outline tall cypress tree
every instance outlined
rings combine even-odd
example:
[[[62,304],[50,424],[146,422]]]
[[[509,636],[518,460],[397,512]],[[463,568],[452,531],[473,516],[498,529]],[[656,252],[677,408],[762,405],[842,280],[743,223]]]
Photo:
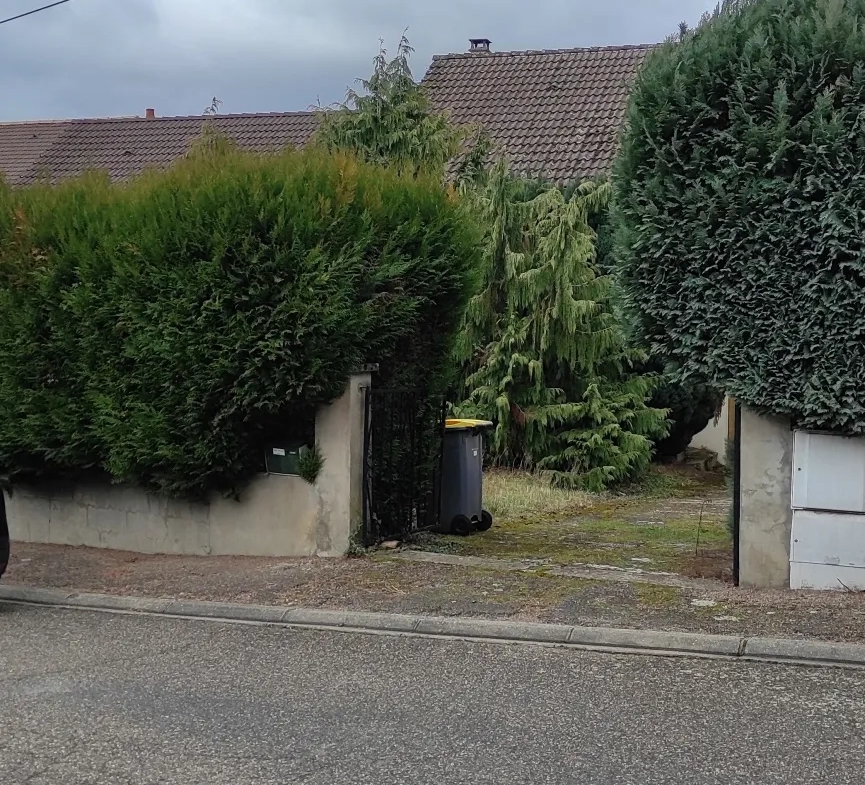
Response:
[[[645,469],[651,459],[653,439],[665,434],[665,412],[646,406],[653,379],[633,373],[630,367],[640,354],[628,349],[611,305],[611,279],[597,273],[594,263],[597,236],[589,223],[591,215],[607,208],[610,195],[609,184],[583,183],[569,199],[556,187],[543,187],[533,198],[520,198],[533,191],[533,184],[511,177],[504,161],[494,167],[485,187],[472,192],[476,208],[488,229],[483,289],[470,303],[456,357],[467,367],[465,412],[493,419],[497,425],[489,448],[498,463],[548,471],[554,483],[599,490]]]

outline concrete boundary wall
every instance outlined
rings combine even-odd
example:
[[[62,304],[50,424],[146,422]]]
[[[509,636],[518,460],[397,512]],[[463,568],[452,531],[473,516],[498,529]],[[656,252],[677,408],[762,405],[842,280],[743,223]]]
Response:
[[[325,462],[314,486],[297,476],[259,475],[243,490],[238,501],[217,496],[199,504],[170,499],[129,486],[102,484],[60,485],[47,483],[14,486],[5,497],[12,541],[96,547],[147,553],[190,555],[222,555],[290,557],[343,555],[348,551],[353,528],[359,525],[362,511],[364,388],[370,384],[369,373],[352,375],[346,392],[331,404],[320,409],[316,417],[316,440]]]

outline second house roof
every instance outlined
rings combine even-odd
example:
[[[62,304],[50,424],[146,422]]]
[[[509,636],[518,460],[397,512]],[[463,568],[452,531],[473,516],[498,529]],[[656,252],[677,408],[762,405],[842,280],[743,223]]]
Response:
[[[631,84],[651,47],[645,46],[618,47],[497,53],[486,50],[435,57],[422,82],[435,108],[449,113],[456,123],[476,123],[487,130],[498,147],[507,154],[514,170],[524,174],[541,176],[563,183],[608,172],[615,155]],[[113,179],[124,179],[150,166],[165,166],[185,154],[208,120],[222,133],[236,141],[241,147],[264,152],[305,144],[315,131],[318,116],[311,112],[146,118],[136,117],[9,123],[0,123],[0,170],[12,184],[27,184],[45,176],[55,180],[73,176],[90,169],[105,169]]]

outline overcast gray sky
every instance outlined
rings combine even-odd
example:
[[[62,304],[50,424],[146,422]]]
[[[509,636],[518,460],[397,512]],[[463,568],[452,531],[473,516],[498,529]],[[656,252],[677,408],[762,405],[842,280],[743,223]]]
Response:
[[[434,54],[466,50],[470,36],[491,38],[495,51],[657,42],[675,30],[682,19],[694,24],[717,0],[320,0],[72,0],[65,5],[0,26],[0,120],[14,120],[143,114],[152,105],[159,115],[199,114],[215,95],[223,101],[222,112],[282,111],[305,110],[319,98],[325,104],[341,99],[353,78],[367,75],[380,38],[394,48],[404,27],[416,51],[412,67],[419,78]],[[50,0],[0,0],[0,19],[47,4]]]

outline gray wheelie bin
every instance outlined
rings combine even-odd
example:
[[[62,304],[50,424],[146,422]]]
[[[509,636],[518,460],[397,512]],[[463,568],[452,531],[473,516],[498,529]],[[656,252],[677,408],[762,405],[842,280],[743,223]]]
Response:
[[[492,526],[493,520],[491,514],[483,508],[482,480],[483,476],[483,432],[493,426],[489,421],[449,419],[446,424],[443,448],[441,498],[439,530],[465,536],[475,531],[486,531]]]

